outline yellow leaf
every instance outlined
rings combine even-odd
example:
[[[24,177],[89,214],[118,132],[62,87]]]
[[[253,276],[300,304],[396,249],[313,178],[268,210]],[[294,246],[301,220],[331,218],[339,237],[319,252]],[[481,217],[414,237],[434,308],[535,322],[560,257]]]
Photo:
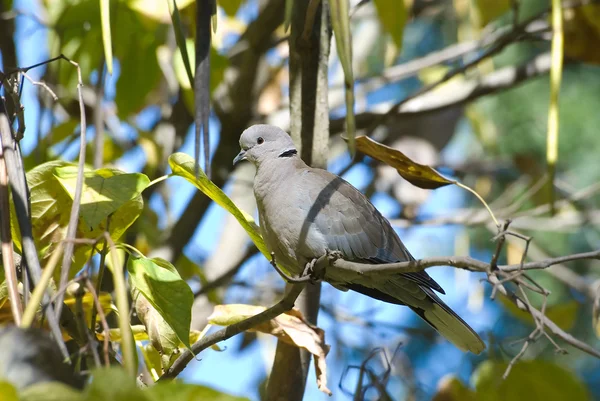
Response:
[[[329,4],[330,8],[330,18],[336,44],[338,55],[344,74],[346,115],[345,122],[345,128],[350,154],[354,156],[356,147],[355,142],[355,126],[354,103],[354,82],[352,66],[352,52],[351,33],[349,23],[350,18],[349,13],[349,0],[331,0]]]
[[[272,335],[289,344],[305,349],[311,353],[315,360],[317,379],[317,383],[321,391],[327,394],[332,395],[327,386],[325,358],[330,348],[325,342],[325,334],[323,330],[311,324],[305,320],[301,312],[295,309],[292,309],[263,324],[254,327],[251,331],[258,331]],[[217,325],[226,326],[239,322],[264,311],[266,307],[241,304],[216,305],[213,312],[208,318],[209,323]]]
[[[191,290],[188,285],[179,275],[177,271],[170,263],[158,258],[149,259],[144,257],[138,258],[130,257],[127,266],[132,289],[132,296],[135,301],[135,306],[141,321],[145,326],[151,340],[156,349],[166,354],[174,351],[178,346],[180,341],[189,348],[189,335],[191,320],[191,310],[194,298]]]
[[[475,393],[470,389],[459,379],[456,376],[448,375],[441,378],[438,384],[436,393],[431,401],[476,401]]]
[[[6,381],[0,381],[0,400],[3,401],[18,401],[19,399],[17,391],[14,386],[10,383]]]
[[[150,18],[165,24],[171,23],[171,18],[168,4],[166,0],[132,0],[127,3],[130,8]],[[177,0],[177,5],[180,11],[192,4],[194,0]]]
[[[200,170],[197,179],[194,172],[194,160],[189,155],[182,153],[175,153],[169,157],[169,163],[174,175],[180,176],[184,178],[195,186],[216,203],[222,207],[236,218],[249,235],[251,239],[264,256],[270,261],[271,257],[262,238],[258,227],[251,216],[239,209],[227,196],[223,191],[219,188]],[[291,269],[287,269],[283,266],[285,270],[289,271]]]
[[[435,189],[455,182],[445,178],[432,168],[428,166],[416,163],[399,151],[375,141],[365,136],[359,136],[356,140],[357,149],[363,153],[388,165],[395,168],[401,176],[414,185],[421,188],[428,189]]]
[[[589,397],[585,386],[574,374],[554,363],[542,360],[520,361],[514,365],[506,380],[502,378],[507,366],[506,362],[487,360],[479,365],[471,378],[475,387],[477,400],[494,401],[502,401],[506,400],[515,401],[588,401]]]
[[[480,28],[486,26],[490,22],[501,16],[509,10],[511,6],[511,0],[476,0],[473,2],[474,10],[474,17],[476,25]]]
[[[126,174],[116,169],[103,169],[95,171],[86,171],[85,175],[81,211],[75,238],[98,239],[106,230],[106,219],[99,219],[111,215],[109,229],[112,238],[116,241],[137,218],[143,209],[143,201],[138,192],[148,178],[141,174]],[[59,242],[65,238],[71,210],[75,178],[72,174],[76,165],[62,161],[54,161],[39,165],[26,174],[30,192],[33,236],[42,259],[47,258]],[[95,248],[88,244],[75,244],[74,260],[71,270],[72,275],[78,271],[88,260]],[[20,249],[21,245],[18,240],[20,236],[13,207],[11,207],[11,219],[16,224],[11,224],[15,245]],[[131,178],[119,178],[104,189],[100,188],[103,184],[108,183],[111,178],[123,175]],[[67,176],[56,177],[60,172],[67,173]],[[126,196],[132,196],[124,202]]]
[[[102,168],[97,170],[84,172],[84,183],[81,198],[80,215],[88,225],[90,229],[95,229],[104,220],[127,202],[139,196],[149,183],[148,177],[140,173],[124,173],[115,169]],[[74,195],[78,170],[75,166],[56,167],[54,174],[72,199]]]
[[[574,300],[566,302],[552,305],[546,307],[545,315],[562,329],[566,331],[570,330],[574,326],[579,308],[579,304]],[[504,306],[508,310],[521,321],[534,325],[535,323],[531,314],[518,308],[514,303],[509,300],[503,295],[499,295],[498,299]]]
[[[402,46],[403,33],[407,18],[407,11],[403,0],[373,0],[382,25],[385,31],[390,34],[399,53]]]
[[[600,45],[600,5],[596,4],[590,4],[583,7],[573,8],[564,10],[564,22],[563,26],[564,32],[564,43],[569,45],[564,45],[564,56],[573,59],[590,63],[600,64],[600,54],[597,50]]]

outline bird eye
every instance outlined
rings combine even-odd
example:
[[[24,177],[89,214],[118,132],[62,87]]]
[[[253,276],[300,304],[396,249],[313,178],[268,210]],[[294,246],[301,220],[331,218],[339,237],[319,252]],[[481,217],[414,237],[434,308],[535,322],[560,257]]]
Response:
[[[264,143],[264,139],[262,137],[258,137],[257,140],[257,144],[259,144],[259,145],[263,143]]]

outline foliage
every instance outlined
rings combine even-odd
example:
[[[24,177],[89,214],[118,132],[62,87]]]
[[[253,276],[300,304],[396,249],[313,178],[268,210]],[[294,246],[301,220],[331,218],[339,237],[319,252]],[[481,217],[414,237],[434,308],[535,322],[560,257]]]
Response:
[[[60,100],[50,103],[47,88],[24,79],[24,94],[38,88],[39,105],[22,95],[27,125],[23,147],[33,238],[41,265],[46,268],[61,257],[79,174],[84,176],[69,288],[58,288],[59,265],[48,287],[48,297],[66,291],[65,305],[75,325],[63,324],[63,337],[82,353],[72,360],[79,371],[92,371],[88,386],[81,392],[59,383],[39,383],[20,391],[0,378],[0,398],[32,400],[249,400],[207,387],[162,380],[179,358],[208,336],[212,325],[230,326],[259,313],[279,298],[279,276],[266,274],[271,257],[254,219],[250,185],[252,174],[231,167],[241,130],[257,121],[287,126],[288,93],[295,71],[290,71],[285,18],[290,22],[293,1],[217,0],[210,52],[211,125],[219,133],[211,139],[212,173],[210,179],[185,152],[198,103],[195,96],[197,0],[44,0],[32,15],[10,1],[0,1],[0,52],[4,61],[22,54],[62,54],[79,64],[80,71],[63,59],[26,72],[31,80],[41,78]],[[597,249],[600,165],[597,161],[600,76],[599,72],[600,4],[564,5],[564,70],[557,103],[558,116],[557,205],[551,216],[549,192],[534,187],[548,175],[548,109],[551,90],[547,72],[539,63],[517,73],[515,69],[547,53],[551,46],[548,4],[543,1],[460,0],[444,2],[377,0],[362,2],[329,0],[330,23],[335,43],[330,64],[331,158],[336,170],[342,136],[352,157],[345,179],[361,183],[377,206],[391,204],[396,223],[409,227],[441,225],[441,229],[419,237],[421,228],[400,233],[407,244],[418,238],[421,253],[475,253],[486,263],[518,265],[522,259],[538,260]],[[240,349],[256,345],[256,331],[309,351],[315,357],[318,389],[328,393],[327,378],[335,383],[346,367],[356,365],[378,395],[400,387],[408,393],[397,398],[418,399],[423,386],[424,398],[468,401],[589,399],[600,395],[589,382],[599,369],[577,351],[566,356],[553,353],[566,345],[546,342],[549,331],[522,304],[538,309],[559,328],[597,347],[599,326],[595,282],[600,276],[589,261],[579,260],[571,265],[517,273],[503,280],[513,297],[497,293],[498,285],[472,284],[457,272],[454,304],[472,320],[491,347],[483,357],[464,356],[460,366],[440,367],[439,359],[452,352],[431,340],[431,332],[378,303],[369,304],[347,295],[324,296],[318,328],[296,309],[248,330]],[[466,182],[488,201],[499,220],[516,217],[509,229],[522,239],[505,235],[499,248],[488,240],[498,232],[479,203],[468,210],[445,210],[448,223],[461,228],[449,234],[436,209],[456,204],[450,183]],[[406,332],[400,357],[383,363],[385,374],[374,373],[366,364],[372,348],[392,348],[399,331]],[[126,339],[137,342],[133,350],[148,389],[139,389],[134,378],[119,367],[99,368],[107,362],[117,366],[127,352]],[[0,324],[15,321],[8,295],[9,283],[0,269]],[[31,18],[48,36],[32,53],[20,24]],[[80,105],[88,124],[85,170],[72,162],[82,129]],[[10,229],[16,254],[23,254],[24,242],[11,201]],[[420,161],[426,150],[401,142],[412,135],[426,141],[436,157]],[[38,326],[48,328],[45,306],[30,304]],[[9,106],[8,76],[13,66],[2,65],[0,85]],[[513,340],[538,335],[519,355]],[[415,186],[436,191],[414,195],[397,174]],[[239,351],[234,345],[214,358],[224,358]],[[127,276],[127,293],[119,293],[117,286]],[[442,199],[435,204],[413,200],[420,197]],[[516,79],[536,68],[540,71],[521,82]],[[15,267],[20,281],[27,270],[24,264]],[[14,19],[20,30],[12,32],[5,21]],[[199,190],[188,203],[186,196],[192,186]],[[24,301],[25,281],[16,285]],[[29,111],[40,110],[38,122]],[[492,290],[497,302],[486,301]],[[82,89],[83,105],[79,104],[78,89]],[[204,366],[219,362],[206,358]]]

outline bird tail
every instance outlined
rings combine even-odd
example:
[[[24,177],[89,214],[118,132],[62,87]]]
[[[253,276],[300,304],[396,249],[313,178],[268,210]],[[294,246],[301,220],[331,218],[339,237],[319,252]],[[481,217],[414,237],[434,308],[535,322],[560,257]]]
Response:
[[[462,351],[469,351],[475,354],[479,354],[485,349],[485,345],[477,333],[435,294],[432,289],[414,282],[403,277],[398,277],[375,285],[371,282],[367,285],[356,283],[345,283],[344,287],[385,302],[408,306],[438,332]]]
[[[479,354],[485,349],[485,345],[476,332],[435,294],[431,289],[420,286],[422,290],[426,293],[430,302],[426,307],[419,307],[407,305],[417,314],[443,336],[457,347],[463,351],[469,351],[475,354]]]

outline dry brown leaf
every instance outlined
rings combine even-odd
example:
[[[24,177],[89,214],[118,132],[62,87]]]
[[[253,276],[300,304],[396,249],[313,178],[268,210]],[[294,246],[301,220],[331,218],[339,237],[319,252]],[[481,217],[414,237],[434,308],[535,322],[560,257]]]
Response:
[[[356,138],[356,142],[357,150],[396,169],[400,175],[415,186],[426,189],[434,189],[455,183],[445,178],[432,168],[428,166],[417,163],[413,161],[401,152],[388,146],[382,144],[366,136],[361,136]]]
[[[293,309],[271,320],[253,328],[252,331],[258,331],[273,335],[287,343],[308,350],[314,356],[318,389],[331,396],[331,391],[327,388],[326,365],[325,359],[330,348],[325,342],[325,334],[323,330],[307,321],[299,310]],[[214,312],[207,318],[210,324],[225,326],[231,325],[267,310],[265,307],[241,304],[215,305]]]
[[[564,33],[565,45],[564,51],[566,57],[589,63],[600,64],[600,55],[597,50],[600,43],[600,22],[597,21],[600,14],[600,5],[596,4],[590,4],[583,7],[564,10]]]

